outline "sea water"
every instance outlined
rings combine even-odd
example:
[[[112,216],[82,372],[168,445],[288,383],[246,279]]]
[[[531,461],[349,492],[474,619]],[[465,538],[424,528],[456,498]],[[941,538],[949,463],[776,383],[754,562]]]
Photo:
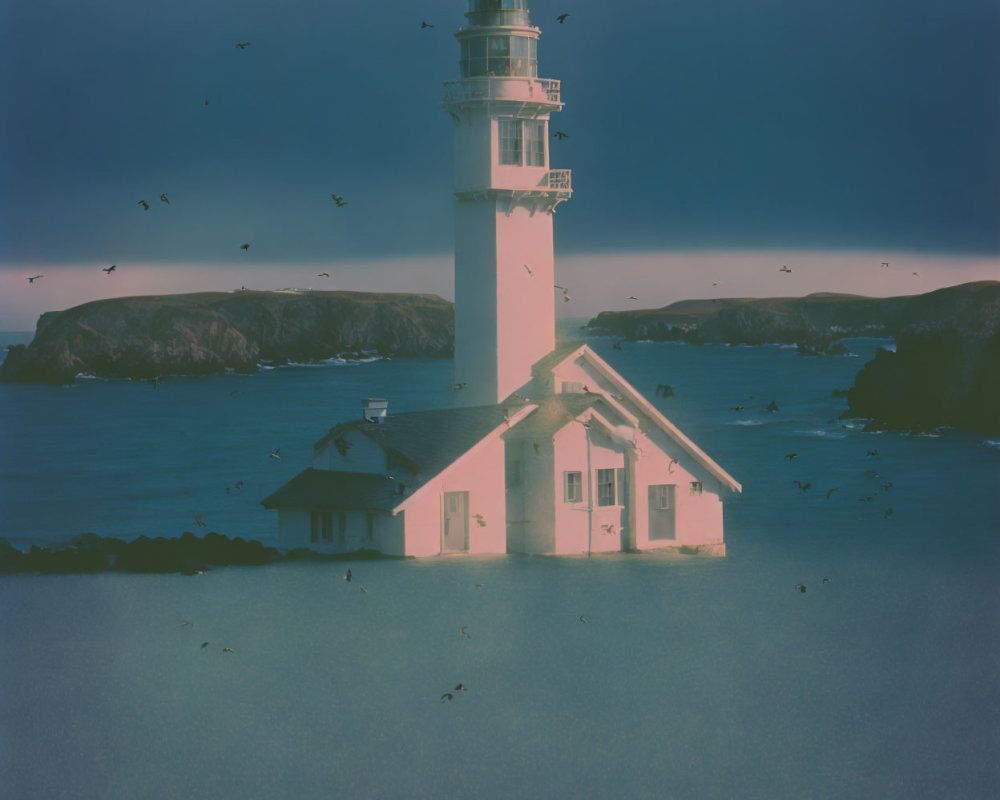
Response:
[[[652,554],[576,558],[492,557],[219,568],[202,575],[19,575],[0,578],[0,795],[13,798],[612,797],[689,798],[988,798],[1000,793],[997,669],[1000,665],[997,520],[1000,449],[995,441],[955,431],[920,437],[869,433],[839,416],[846,406],[831,390],[846,387],[882,341],[849,340],[850,357],[803,358],[790,348],[701,346],[592,339],[590,345],[740,482],[744,493],[725,499],[727,556],[722,559]],[[310,464],[312,443],[337,422],[360,415],[362,396],[387,397],[390,413],[450,406],[451,361],[404,359],[314,368],[281,367],[250,376],[163,379],[161,383],[79,380],[71,387],[0,385],[0,534],[19,544],[64,542],[82,531],[127,538],[210,531],[275,543],[276,517],[258,502]],[[674,387],[674,398],[653,398],[660,382]]]

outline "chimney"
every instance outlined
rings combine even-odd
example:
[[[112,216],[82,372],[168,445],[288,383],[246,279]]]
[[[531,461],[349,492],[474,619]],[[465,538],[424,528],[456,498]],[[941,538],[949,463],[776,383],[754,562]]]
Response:
[[[384,423],[386,416],[388,403],[387,399],[373,398],[362,398],[363,408],[363,419],[368,422],[377,423]]]

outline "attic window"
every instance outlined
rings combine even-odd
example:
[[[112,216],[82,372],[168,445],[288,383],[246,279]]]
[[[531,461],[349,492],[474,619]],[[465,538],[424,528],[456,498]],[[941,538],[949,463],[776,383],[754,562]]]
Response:
[[[689,496],[698,496],[702,495],[703,491],[703,487],[702,482],[698,481],[692,481],[690,484]]]
[[[582,382],[570,381],[563,381],[561,387],[562,393],[570,393],[579,394],[583,393],[583,386]]]

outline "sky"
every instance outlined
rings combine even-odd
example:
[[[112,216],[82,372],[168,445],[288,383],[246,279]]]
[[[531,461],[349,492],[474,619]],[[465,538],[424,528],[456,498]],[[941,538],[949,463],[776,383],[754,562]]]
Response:
[[[6,0],[0,7],[0,330],[28,330],[40,313],[107,296],[210,289],[303,287],[452,293],[452,123],[441,107],[443,81],[457,78],[458,47],[452,35],[464,22],[465,0],[389,1],[362,4],[327,0],[175,0],[168,4],[113,0]],[[574,196],[555,215],[556,278],[573,286],[574,300],[560,314],[586,315],[626,305],[630,293],[652,308],[690,296],[800,295],[812,290],[903,295],[979,278],[1000,278],[1000,8],[994,0],[678,0],[670,3],[531,0],[532,21],[541,28],[539,76],[560,78],[565,106],[552,125],[570,136],[550,143],[551,167],[573,169]],[[337,209],[330,194],[343,195],[348,204]]]

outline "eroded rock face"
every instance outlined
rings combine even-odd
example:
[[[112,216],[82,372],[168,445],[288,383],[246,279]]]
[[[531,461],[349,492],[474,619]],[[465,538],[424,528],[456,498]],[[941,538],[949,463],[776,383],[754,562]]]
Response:
[[[12,347],[0,369],[0,381],[68,383],[80,372],[103,377],[149,378],[166,374],[216,374],[229,369],[244,373],[255,372],[259,361],[312,361],[362,351],[388,355],[444,357],[452,354],[454,329],[453,305],[438,296],[349,292],[265,292],[245,291],[234,293],[207,293],[108,299],[41,315],[32,344]]]

